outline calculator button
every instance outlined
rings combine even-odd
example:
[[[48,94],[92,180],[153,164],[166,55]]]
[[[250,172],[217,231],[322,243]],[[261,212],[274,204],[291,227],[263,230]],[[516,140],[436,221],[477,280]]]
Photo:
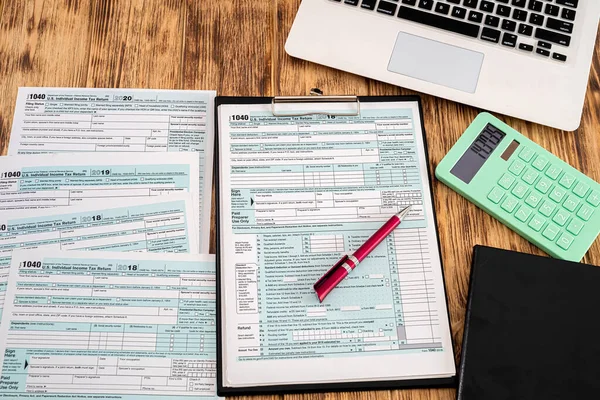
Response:
[[[553,203],[547,200],[545,200],[542,204],[539,209],[539,212],[543,215],[547,217],[549,217],[555,209],[557,207]]]
[[[549,195],[549,198],[558,203],[560,203],[564,198],[567,192],[563,189],[558,186],[557,186],[552,189],[552,190]]]
[[[581,220],[577,218],[573,218],[569,224],[567,225],[566,230],[575,235],[578,235],[582,229],[584,225],[584,224]]]
[[[559,184],[564,187],[568,189],[570,189],[573,185],[575,182],[575,177],[567,173],[566,172],[560,180],[559,179]]]
[[[532,213],[534,211],[530,208],[524,205],[523,204],[515,214],[516,219],[517,219],[522,222],[525,222],[529,217]]]
[[[560,226],[564,226],[567,222],[570,216],[570,213],[563,209],[559,209],[552,219],[552,221],[553,221]]]
[[[515,175],[519,176],[521,174],[525,167],[525,164],[521,161],[517,159],[517,160],[514,161],[508,169],[509,171]]]
[[[534,208],[539,204],[541,199],[541,195],[539,193],[535,192],[532,191],[527,197],[525,200],[525,203]]]
[[[528,225],[530,227],[537,232],[539,232],[544,224],[546,220],[537,214],[533,216]]]
[[[546,170],[545,175],[549,177],[553,180],[556,180],[562,171],[562,168],[559,167],[555,165],[550,165],[550,167]]]
[[[489,200],[496,204],[498,204],[502,198],[504,194],[503,190],[497,187],[494,187],[487,197]]]
[[[578,211],[576,215],[585,221],[588,221],[591,217],[593,213],[593,209],[585,204],[583,204]]]
[[[515,181],[515,178],[512,176],[508,174],[504,174],[497,183],[503,188],[509,190],[512,185]]]
[[[562,233],[560,237],[557,242],[557,245],[561,248],[567,251],[573,242],[574,238],[570,235],[566,233]]]
[[[529,167],[521,178],[524,181],[530,185],[534,185],[533,184],[539,175],[539,173],[534,170],[530,168]]]
[[[582,182],[579,182],[573,189],[573,193],[580,197],[584,197],[587,193],[589,189],[589,185],[586,184]]]
[[[548,178],[544,177],[542,177],[535,186],[536,189],[542,193],[545,194],[549,191],[552,183]]]
[[[537,170],[542,171],[546,166],[548,162],[542,155],[538,156],[532,164],[534,168],[539,169]]]
[[[529,162],[533,157],[535,153],[532,149],[528,147],[524,147],[520,152],[519,154],[519,158],[523,159],[524,161]]]
[[[512,195],[513,193],[517,198],[522,199],[526,194],[528,190],[528,186],[520,182],[516,184],[516,185],[512,191]]]
[[[502,202],[501,207],[501,208],[510,213],[512,213],[518,204],[518,200],[515,197],[508,195],[506,199]]]
[[[594,191],[591,192],[587,199],[587,202],[592,205],[592,206],[597,207],[600,205],[600,192],[594,190]]]
[[[573,195],[569,195],[563,204],[563,207],[568,210],[572,212],[576,209],[580,202],[580,201],[577,197]]]
[[[550,223],[544,230],[542,233],[543,236],[552,241],[555,239],[558,234],[560,230],[560,228],[554,224]]]

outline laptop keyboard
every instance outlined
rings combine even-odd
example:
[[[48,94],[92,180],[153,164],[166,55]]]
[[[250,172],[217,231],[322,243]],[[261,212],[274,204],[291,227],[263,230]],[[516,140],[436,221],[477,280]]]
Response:
[[[525,53],[533,53],[542,58],[551,59],[560,62],[566,61],[576,18],[579,0],[328,0],[350,7],[367,10],[470,37]]]

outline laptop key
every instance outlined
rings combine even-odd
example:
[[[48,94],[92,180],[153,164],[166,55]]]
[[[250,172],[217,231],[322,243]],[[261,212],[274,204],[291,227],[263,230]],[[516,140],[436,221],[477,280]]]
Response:
[[[481,11],[489,12],[493,12],[494,8],[494,3],[485,0],[480,3],[480,7],[479,7]]]
[[[546,4],[545,11],[546,14],[553,16],[558,16],[559,11],[559,7],[551,4]]]
[[[416,1],[418,0],[402,0],[402,3],[407,5],[414,6],[416,5]]]
[[[562,45],[566,46],[570,45],[571,38],[569,36],[559,33],[551,31],[541,28],[537,28],[535,34],[535,38],[539,39]]]
[[[377,0],[363,0],[360,7],[363,9],[371,10],[375,9],[376,1]]]
[[[495,43],[498,43],[500,39],[501,32],[497,30],[485,27],[484,27],[482,31],[481,38],[483,40]]]
[[[528,15],[527,11],[522,10],[518,9],[514,9],[513,14],[513,19],[515,19],[521,21],[526,21],[527,19],[527,15]]]
[[[569,33],[569,34],[573,32],[573,24],[569,22],[563,21],[549,17],[547,20],[546,26],[547,28],[557,30],[562,32]]]
[[[578,1],[580,0],[556,0],[556,4],[563,5],[570,7],[576,8],[578,5]]]
[[[509,17],[512,9],[509,7],[508,6],[498,5],[497,9],[496,10],[496,14],[505,17]]]
[[[531,36],[533,32],[533,26],[521,23],[519,26],[519,28],[518,33],[522,35],[529,36]]]
[[[508,4],[509,2],[509,0],[496,0],[496,2],[505,3],[503,4]]]
[[[388,15],[394,15],[396,11],[397,5],[393,3],[391,3],[384,1],[380,1],[377,10],[379,12]]]
[[[544,48],[547,49],[551,49],[552,44],[543,41],[539,41],[538,43],[538,47]]]
[[[491,15],[487,15],[485,21],[485,25],[491,26],[494,27],[498,27],[500,22],[500,18]]]
[[[505,30],[512,32],[514,32],[516,28],[516,22],[515,22],[511,20],[504,19],[502,23],[502,29]]]
[[[467,7],[472,8],[476,8],[478,3],[478,0],[464,0],[463,3],[464,6]]]
[[[562,18],[571,21],[575,21],[576,11],[567,8],[563,8],[561,16]]]
[[[553,53],[552,57],[554,60],[563,61],[563,62],[567,60],[567,56],[557,53]]]
[[[502,44],[505,46],[514,47],[516,46],[517,38],[517,36],[509,33],[504,33],[502,40]]]
[[[543,15],[532,13],[530,16],[529,21],[530,23],[541,26],[543,25],[544,19],[545,18]]]
[[[435,11],[439,13],[447,15],[448,14],[450,10],[450,6],[448,4],[440,2],[436,3]]]
[[[480,23],[482,22],[483,18],[483,14],[479,12],[475,11],[470,11],[468,16],[468,20],[473,22]]]
[[[479,26],[477,25],[457,20],[425,12],[404,6],[401,6],[397,16],[399,18],[449,31],[471,37],[476,38],[479,36]]]
[[[449,2],[455,4],[460,4],[460,0],[446,0]]]
[[[541,1],[535,0],[530,0],[528,8],[532,11],[541,12],[543,8],[543,4]]]
[[[360,0],[344,0],[344,4],[355,6],[357,6],[359,1]]]
[[[541,48],[537,48],[536,51],[537,54],[548,57],[550,54],[550,52],[546,50]]]
[[[460,7],[454,6],[451,14],[452,16],[457,18],[464,19],[466,15],[466,9]]]
[[[526,4],[526,0],[512,0],[512,3],[511,3],[513,6],[520,7],[524,8]]]
[[[519,45],[519,49],[522,50],[530,52],[533,51],[534,47],[530,45],[522,43],[520,44]]]
[[[420,0],[419,3],[418,7],[421,8],[429,10],[431,10],[433,6],[433,0]]]

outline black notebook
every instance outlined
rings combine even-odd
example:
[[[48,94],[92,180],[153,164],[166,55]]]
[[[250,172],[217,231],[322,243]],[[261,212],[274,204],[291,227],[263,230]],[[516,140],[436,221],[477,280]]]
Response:
[[[458,400],[557,399],[582,399],[599,398],[600,391],[600,268],[593,266],[486,247],[476,246],[474,250],[461,363]]]

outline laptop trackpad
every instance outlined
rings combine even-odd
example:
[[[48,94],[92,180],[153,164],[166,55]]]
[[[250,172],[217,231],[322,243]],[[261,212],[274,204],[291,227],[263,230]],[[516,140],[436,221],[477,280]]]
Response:
[[[402,32],[399,32],[388,67],[389,71],[470,93],[474,93],[476,88],[481,68],[485,54],[477,52]]]

